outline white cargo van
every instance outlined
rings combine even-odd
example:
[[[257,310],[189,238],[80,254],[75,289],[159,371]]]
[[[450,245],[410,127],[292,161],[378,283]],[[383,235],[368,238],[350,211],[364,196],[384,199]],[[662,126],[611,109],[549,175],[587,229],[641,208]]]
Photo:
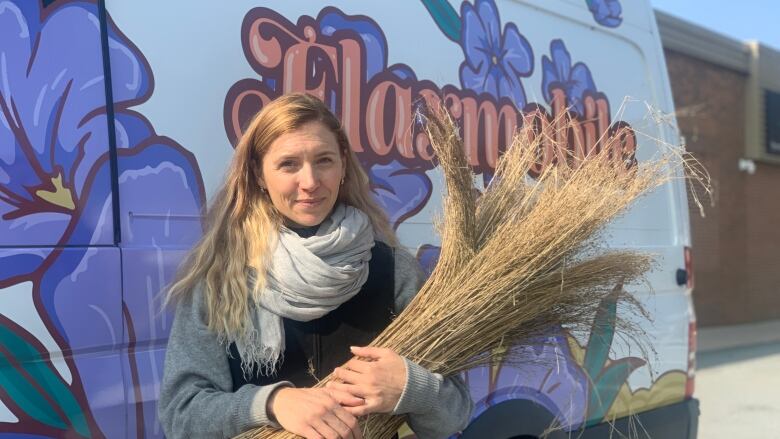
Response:
[[[430,222],[440,210],[442,180],[426,140],[413,120],[420,102],[442,101],[459,121],[472,170],[486,183],[513,130],[525,123],[547,124],[566,110],[578,121],[572,132],[588,149],[600,147],[605,138],[621,135],[620,146],[634,152],[639,167],[657,151],[656,138],[676,144],[675,124],[648,122],[645,102],[664,115],[674,111],[654,15],[648,1],[590,0],[361,1],[357,0],[307,1],[0,0],[0,437],[134,438],[163,436],[155,415],[171,313],[159,313],[158,292],[170,281],[179,260],[201,233],[201,209],[220,181],[242,125],[269,100],[289,91],[315,93],[340,115],[354,149],[371,178],[373,192],[388,213],[403,243],[429,269],[436,261],[438,240]],[[546,344],[520,347],[529,364],[477,368],[464,374],[477,408],[463,438],[539,437],[550,425],[561,427],[552,437],[608,437],[612,429],[632,437],[695,438],[699,406],[692,395],[695,340],[686,192],[676,181],[655,191],[609,228],[606,246],[636,248],[658,254],[658,264],[645,285],[631,285],[654,319],[640,322],[655,350],[643,358],[637,345],[615,336],[613,324],[600,325],[589,334],[575,334],[552,327]],[[598,318],[613,323],[620,304],[604,303]],[[555,151],[544,149],[538,167],[554,166]],[[626,95],[638,102],[622,108]]]

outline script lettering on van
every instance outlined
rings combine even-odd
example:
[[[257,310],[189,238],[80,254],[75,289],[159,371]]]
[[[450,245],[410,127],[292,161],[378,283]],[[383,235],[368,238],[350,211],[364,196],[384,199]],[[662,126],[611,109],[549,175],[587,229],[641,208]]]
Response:
[[[574,166],[595,149],[609,148],[611,155],[625,170],[635,165],[636,135],[626,122],[611,123],[609,101],[603,93],[587,93],[583,98],[583,115],[568,110],[565,89],[553,86],[550,110],[537,103],[529,103],[520,111],[507,99],[501,99],[448,85],[439,87],[429,80],[416,80],[408,66],[397,64],[368,76],[366,70],[366,43],[357,32],[341,30],[328,35],[321,32],[320,18],[301,16],[296,25],[270,9],[259,7],[247,13],[242,28],[243,48],[248,61],[261,79],[245,79],[235,83],[226,96],[224,118],[227,134],[234,145],[251,117],[271,100],[285,93],[304,92],[317,96],[328,104],[340,117],[353,149],[364,163],[386,163],[396,160],[409,167],[429,169],[436,165],[431,145],[416,119],[416,110],[419,105],[445,105],[460,126],[469,163],[476,173],[492,172],[501,153],[511,141],[517,129],[527,124],[534,124],[533,136],[542,136],[538,146],[538,160],[530,174],[537,175],[550,165]]]

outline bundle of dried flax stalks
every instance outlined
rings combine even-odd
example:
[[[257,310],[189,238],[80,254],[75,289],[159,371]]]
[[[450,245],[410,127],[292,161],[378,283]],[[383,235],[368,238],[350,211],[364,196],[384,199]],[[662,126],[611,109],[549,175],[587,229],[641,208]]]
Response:
[[[566,157],[555,166],[548,166],[534,180],[528,177],[542,142],[556,142],[555,138],[543,138],[529,126],[520,131],[499,162],[492,182],[478,200],[458,129],[445,111],[434,109],[426,117],[425,126],[445,178],[447,193],[444,204],[444,217],[439,227],[442,243],[440,259],[429,279],[409,305],[371,345],[390,348],[434,372],[451,375],[478,365],[511,359],[499,357],[508,345],[532,341],[551,329],[562,326],[574,330],[588,329],[598,304],[606,295],[617,294],[625,301],[633,299],[618,285],[640,280],[653,262],[649,255],[623,250],[599,249],[599,234],[608,222],[626,210],[638,197],[676,177],[679,166],[688,164],[689,159],[671,150],[655,159],[636,165],[633,157],[615,153],[614,145],[601,144],[584,158]],[[404,421],[401,416],[370,415],[362,421],[365,438],[375,439],[391,438]],[[240,438],[293,438],[292,434],[262,427],[244,434]],[[631,332],[628,319],[620,321],[618,330]]]

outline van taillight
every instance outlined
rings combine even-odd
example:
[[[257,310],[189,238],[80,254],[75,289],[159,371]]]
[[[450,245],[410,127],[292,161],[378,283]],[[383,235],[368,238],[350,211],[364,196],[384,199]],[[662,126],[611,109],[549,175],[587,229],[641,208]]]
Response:
[[[694,392],[695,382],[696,353],[697,335],[697,328],[695,319],[689,322],[688,347],[688,353],[687,376],[685,390],[685,398],[687,399],[692,397]]]
[[[690,247],[686,246],[684,248],[684,261],[687,278],[686,287],[692,290],[694,287],[694,276],[692,256],[692,252]]]

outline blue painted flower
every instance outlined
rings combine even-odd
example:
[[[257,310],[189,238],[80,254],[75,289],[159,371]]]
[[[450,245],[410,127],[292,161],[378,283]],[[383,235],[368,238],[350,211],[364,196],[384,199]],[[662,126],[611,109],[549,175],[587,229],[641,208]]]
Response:
[[[367,169],[374,198],[386,212],[392,226],[398,227],[403,221],[419,212],[425,205],[430,197],[432,189],[432,184],[422,167],[407,166],[395,160],[387,164],[372,163]],[[388,49],[386,39],[378,25],[368,17],[347,15],[335,8],[325,8],[318,17],[320,31],[325,35],[332,35],[338,31],[348,30],[358,35],[365,48],[365,66],[367,80],[387,68],[387,55]],[[390,69],[400,79],[417,80],[414,73],[407,65],[393,65]],[[335,103],[335,96],[331,96],[331,105]]]
[[[157,135],[145,117],[129,108],[150,98],[153,82],[151,69],[138,49],[108,19],[107,32],[111,68],[114,120],[108,118],[99,14],[96,1],[58,1],[47,7],[36,0],[0,0],[0,246],[15,246],[13,250],[0,249],[0,288],[30,281],[40,317],[62,350],[78,352],[87,349],[121,349],[150,332],[163,339],[169,323],[163,319],[154,320],[160,306],[152,299],[170,279],[176,263],[159,251],[163,247],[187,248],[200,234],[199,211],[204,201],[203,184],[194,156],[171,139]],[[138,423],[105,409],[108,395],[142,406],[148,428],[154,421],[154,387],[140,385],[152,381],[162,368],[162,360],[147,361],[124,352],[110,364],[80,355],[65,358],[74,376],[69,388],[85,408],[93,436],[137,436],[145,433],[132,431]],[[118,192],[122,201],[119,212],[124,253],[120,264],[119,249],[114,246],[114,198],[109,143],[109,127],[113,123],[116,143]],[[133,220],[130,212],[170,215],[163,221]],[[129,389],[139,388],[141,401],[117,391],[125,383]],[[121,369],[138,371],[128,383],[117,382]],[[5,404],[19,411],[17,418],[28,419],[20,404]],[[174,223],[176,217],[195,218],[184,223]],[[26,421],[14,427],[17,431],[28,426]],[[30,433],[41,425],[29,422]]]
[[[397,228],[403,221],[419,212],[425,206],[431,195],[432,189],[432,183],[423,170],[414,168],[408,168],[397,161],[393,161],[385,165],[375,164],[370,167],[368,172],[372,191],[377,202],[387,213],[391,225]]]
[[[622,22],[622,7],[619,0],[586,0],[587,5],[597,23],[607,27],[618,27]]]
[[[318,20],[320,31],[323,35],[332,36],[336,31],[343,30],[349,30],[356,33],[362,41],[365,49],[366,74],[367,80],[379,73],[386,67],[388,50],[386,40],[381,30],[373,20],[365,16],[351,16],[347,15],[335,8],[325,8],[319,15]]]
[[[461,9],[462,30],[461,35],[461,45],[466,59],[460,66],[460,78],[462,87],[480,93],[487,93],[496,98],[508,97],[519,109],[526,104],[525,92],[519,78],[530,76],[534,68],[533,52],[529,43],[519,32],[514,23],[507,23],[502,34],[500,30],[500,21],[498,11],[493,0],[477,0],[474,6],[467,2],[463,3]]]
[[[94,243],[96,223],[74,231],[75,222],[89,218],[82,209],[92,187],[109,186],[106,180],[94,179],[95,163],[107,159],[109,139],[102,53],[97,4],[85,2],[59,2],[60,7],[42,12],[37,1],[6,1],[0,1],[0,111],[0,159],[0,245],[47,247],[65,243],[66,238],[72,245],[113,244],[113,236]],[[147,98],[151,87],[140,61],[113,28],[109,27],[109,55],[112,61],[113,95],[117,112],[134,100]],[[36,258],[17,256],[0,260],[3,271],[0,282],[11,275],[24,275],[37,269],[50,252],[38,252]],[[14,266],[13,273],[4,271]]]
[[[557,424],[565,428],[577,429],[585,420],[586,409],[589,392],[587,376],[572,356],[565,334],[554,334],[528,344],[511,346],[506,354],[512,361],[494,366],[483,366],[471,369],[464,374],[470,389],[472,399],[475,404],[471,419],[475,419],[491,407],[511,399],[531,400],[555,417]]]
[[[562,40],[557,39],[552,41],[550,45],[551,59],[546,56],[542,56],[542,69],[543,73],[542,92],[546,102],[550,103],[552,99],[551,87],[560,87],[564,89],[570,106],[581,115],[584,111],[582,98],[586,91],[595,92],[596,87],[589,69],[584,63],[578,62],[572,67],[571,57]]]
[[[428,244],[422,244],[417,250],[416,257],[420,264],[426,277],[432,273],[439,259],[441,251],[441,247]]]

